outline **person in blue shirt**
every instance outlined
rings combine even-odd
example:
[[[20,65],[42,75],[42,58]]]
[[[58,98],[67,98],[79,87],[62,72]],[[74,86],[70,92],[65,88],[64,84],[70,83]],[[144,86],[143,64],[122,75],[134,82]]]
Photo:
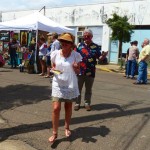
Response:
[[[52,42],[53,40],[51,48],[51,53],[56,50],[60,50],[61,48],[61,47],[60,43],[58,39],[58,35],[55,31],[53,34],[52,32]]]

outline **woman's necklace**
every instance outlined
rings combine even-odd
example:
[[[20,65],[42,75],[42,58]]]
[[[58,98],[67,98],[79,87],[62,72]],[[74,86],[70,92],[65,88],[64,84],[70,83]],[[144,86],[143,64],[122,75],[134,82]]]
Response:
[[[64,58],[65,63],[67,60],[67,58]]]
[[[71,52],[71,51],[68,53],[63,53],[63,49],[61,52],[61,54],[64,58],[65,63],[66,62],[68,57],[70,56]]]

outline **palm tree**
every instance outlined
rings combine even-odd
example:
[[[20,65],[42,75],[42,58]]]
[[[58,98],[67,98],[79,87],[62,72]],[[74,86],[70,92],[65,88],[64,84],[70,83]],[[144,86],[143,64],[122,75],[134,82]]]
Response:
[[[121,64],[121,70],[123,65],[122,58],[122,45],[123,41],[125,43],[130,41],[131,39],[131,35],[134,31],[133,32],[134,26],[130,24],[129,25],[128,18],[127,16],[120,17],[122,16],[120,16],[115,13],[111,15],[114,17],[108,19],[106,22],[106,24],[110,27],[112,31],[111,40],[116,40],[114,41],[118,40],[119,41],[118,58],[120,58]]]

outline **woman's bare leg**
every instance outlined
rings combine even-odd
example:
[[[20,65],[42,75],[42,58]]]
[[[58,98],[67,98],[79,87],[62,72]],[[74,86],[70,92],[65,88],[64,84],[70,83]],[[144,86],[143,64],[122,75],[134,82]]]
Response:
[[[69,130],[70,120],[71,122],[72,110],[72,102],[65,102],[64,106],[65,108],[65,133],[66,137],[69,137],[71,135],[71,131]]]
[[[50,66],[48,66],[47,69],[47,76],[50,76]]]
[[[46,67],[45,62],[44,60],[41,60],[42,73],[43,74],[45,74]]]
[[[61,103],[56,101],[57,102],[53,102],[53,107],[52,118],[52,122],[53,134],[49,139],[50,142],[53,143],[57,137],[57,135],[59,124],[59,119],[61,107]]]

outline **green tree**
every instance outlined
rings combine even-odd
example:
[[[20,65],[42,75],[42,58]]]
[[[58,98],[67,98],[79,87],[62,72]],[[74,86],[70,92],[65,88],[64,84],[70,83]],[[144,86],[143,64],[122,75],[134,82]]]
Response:
[[[123,16],[123,17],[120,16],[115,13],[111,15],[114,17],[108,19],[106,22],[106,24],[110,27],[112,31],[111,40],[117,40],[119,41],[118,58],[120,58],[121,64],[121,69],[123,64],[122,61],[122,46],[123,42],[125,43],[130,41],[131,40],[131,36],[134,31],[133,32],[134,26],[130,24],[129,24],[128,20],[129,20],[127,16]]]

